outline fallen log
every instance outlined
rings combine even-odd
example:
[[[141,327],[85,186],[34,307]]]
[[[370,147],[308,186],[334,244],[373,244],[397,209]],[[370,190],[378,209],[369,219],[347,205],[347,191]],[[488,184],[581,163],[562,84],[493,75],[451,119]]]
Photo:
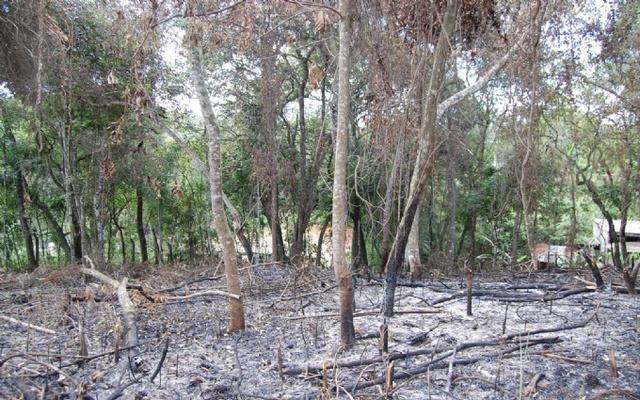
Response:
[[[138,343],[138,334],[136,322],[137,310],[135,305],[129,296],[127,290],[127,283],[128,279],[126,277],[120,282],[94,269],[82,268],[81,271],[86,274],[90,275],[110,285],[116,289],[117,296],[121,311],[121,319],[123,324],[125,341],[123,346],[131,349],[133,357],[123,358],[123,363],[121,367],[126,370],[126,368],[132,369],[128,360],[139,355],[139,351],[137,347]]]

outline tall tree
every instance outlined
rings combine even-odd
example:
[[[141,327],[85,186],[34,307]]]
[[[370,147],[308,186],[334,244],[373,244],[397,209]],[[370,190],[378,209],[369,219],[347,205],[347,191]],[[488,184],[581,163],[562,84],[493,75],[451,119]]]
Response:
[[[429,177],[434,160],[435,151],[438,146],[436,135],[436,125],[438,114],[438,102],[444,81],[445,67],[451,44],[449,40],[455,28],[458,5],[458,0],[448,0],[438,39],[433,56],[431,72],[423,104],[421,125],[418,140],[418,151],[411,180],[410,188],[403,215],[398,227],[394,243],[387,263],[384,296],[382,310],[383,314],[388,317],[393,315],[395,291],[398,271],[403,262],[406,245],[424,188]]]
[[[209,178],[213,224],[222,248],[228,292],[239,297],[230,299],[230,319],[228,329],[229,333],[245,329],[245,321],[243,305],[241,298],[241,289],[237,261],[237,254],[234,236],[231,230],[225,213],[223,196],[220,145],[220,131],[206,85],[205,74],[202,63],[201,49],[193,31],[193,25],[194,21],[190,20],[189,49],[189,59],[192,71],[192,80],[203,115],[208,141]]]
[[[11,166],[13,170],[16,193],[16,201],[18,216],[25,246],[27,258],[27,269],[32,270],[38,266],[38,261],[36,255],[36,249],[34,246],[34,235],[27,216],[27,194],[24,183],[25,179],[20,164],[20,157],[18,153],[17,142],[13,131],[14,125],[7,109],[0,104],[0,111],[5,140],[9,143],[10,148],[8,149],[3,144],[4,156],[11,159]]]
[[[345,255],[347,212],[347,203],[348,197],[346,181],[348,149],[350,100],[351,95],[349,82],[350,72],[351,22],[351,11],[350,0],[340,0],[339,9],[341,17],[339,24],[339,45],[337,78],[338,82],[338,98],[334,172],[332,210],[332,262],[339,289],[340,331],[340,338],[342,346],[351,347],[355,340],[355,335],[353,322],[354,304],[354,291],[351,271],[346,262]]]

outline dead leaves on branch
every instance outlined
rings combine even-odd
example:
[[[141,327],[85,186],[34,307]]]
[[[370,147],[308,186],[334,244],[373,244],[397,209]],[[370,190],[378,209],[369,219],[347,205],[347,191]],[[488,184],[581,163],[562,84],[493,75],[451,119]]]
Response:
[[[111,158],[109,157],[108,157],[102,161],[102,172],[104,176],[108,181],[112,180],[116,172],[116,169],[115,164]]]
[[[320,67],[315,64],[312,64],[309,69],[309,83],[313,90],[318,89],[320,83],[324,77],[324,72]]]
[[[161,194],[162,192],[162,187],[160,181],[157,177],[153,177],[147,176],[146,181],[148,186],[152,188],[156,194],[156,198],[159,199],[163,196]]]
[[[184,196],[185,196],[183,191],[178,183],[179,182],[174,181],[174,182],[171,189],[172,194],[174,194],[179,200],[183,200]]]
[[[317,10],[314,14],[314,26],[315,30],[318,34],[323,35],[327,32],[331,22],[329,16],[328,12],[324,10]]]

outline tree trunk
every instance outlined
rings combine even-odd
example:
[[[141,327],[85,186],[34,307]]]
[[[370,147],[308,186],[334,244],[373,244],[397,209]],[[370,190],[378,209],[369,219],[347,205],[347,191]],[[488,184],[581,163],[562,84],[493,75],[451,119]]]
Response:
[[[511,250],[510,255],[512,264],[515,265],[518,261],[517,262],[518,256],[518,246],[520,239],[520,227],[522,219],[522,209],[517,206],[511,238],[512,239],[511,246]]]
[[[200,51],[193,43],[189,51],[193,82],[204,119],[208,141],[208,152],[211,204],[213,216],[213,224],[221,244],[229,293],[241,296],[241,290],[238,270],[236,246],[225,212],[223,195],[221,165],[220,140],[220,133],[205,82],[205,74],[203,70]],[[235,299],[231,298],[230,303],[230,313],[229,332],[234,332],[245,329],[245,322],[243,306],[241,298]]]
[[[348,149],[348,130],[350,106],[350,87],[349,83],[350,67],[351,28],[350,19],[350,0],[340,0],[339,9],[342,16],[339,25],[339,46],[337,78],[338,82],[338,102],[335,153],[335,158],[332,207],[332,240],[333,266],[339,288],[339,301],[341,332],[340,338],[342,346],[347,348],[352,346],[355,341],[353,318],[354,311],[353,306],[354,294],[352,278],[352,273],[346,263],[345,254],[347,208],[347,193],[346,180]]]
[[[122,263],[125,264],[126,262],[126,244],[123,229],[123,227],[119,225],[118,216],[114,211],[113,219],[114,227],[115,225],[120,240],[121,250]]]
[[[422,273],[422,266],[420,256],[420,216],[421,202],[419,202],[415,212],[414,221],[411,228],[407,242],[405,253],[406,258],[409,265],[409,269],[411,280],[420,280]]]
[[[264,213],[268,220],[272,237],[272,245],[275,240],[276,244],[277,258],[283,260],[283,261],[287,259],[280,220],[279,215],[279,210],[277,214],[273,214],[274,207],[269,207],[268,205],[274,205],[270,188],[262,191],[261,195],[263,204],[266,204],[267,206],[263,208]]]
[[[391,232],[391,221],[393,206],[393,195],[395,190],[397,177],[404,151],[404,144],[403,135],[400,135],[397,144],[391,171],[386,183],[383,212],[382,217],[382,236],[381,253],[380,274],[384,273],[389,255],[389,243]]]
[[[536,246],[534,215],[535,207],[534,190],[537,184],[537,170],[536,166],[538,153],[537,144],[538,140],[537,135],[539,120],[539,107],[537,103],[539,66],[538,63],[538,47],[541,25],[539,20],[540,2],[536,3],[530,26],[531,34],[531,39],[534,44],[531,54],[530,65],[531,69],[529,78],[530,82],[530,98],[528,121],[527,127],[520,141],[524,147],[522,161],[519,176],[519,190],[522,203],[522,215],[524,220],[525,230],[529,252],[532,262],[536,268],[539,264],[535,252],[535,244]]]
[[[315,262],[317,267],[321,267],[322,265],[322,256],[324,237],[326,233],[326,231],[331,221],[331,215],[327,215],[327,216],[324,221],[319,234],[317,245],[316,262]]]
[[[361,271],[368,275],[370,274],[367,255],[366,244],[364,236],[364,230],[361,213],[362,209],[362,203],[359,197],[354,195],[352,200],[353,206],[352,216],[353,223],[352,242],[351,247],[352,251],[352,271]]]
[[[305,106],[305,98],[306,88],[309,76],[308,62],[310,53],[301,59],[302,77],[299,84],[298,91],[298,122],[300,135],[299,148],[299,158],[298,162],[299,176],[297,184],[297,210],[296,223],[294,229],[294,238],[291,250],[291,257],[294,262],[304,253],[304,236],[308,223],[309,218],[308,207],[310,193],[307,192],[307,181],[306,148],[307,136]]]
[[[137,231],[141,254],[141,262],[143,263],[148,262],[148,251],[147,244],[144,227],[143,214],[144,212],[143,195],[141,188],[137,186],[136,191],[136,223]]]
[[[448,242],[447,251],[449,262],[452,268],[455,267],[456,257],[456,247],[457,231],[456,227],[457,221],[457,198],[458,196],[456,184],[456,180],[458,171],[457,164],[457,148],[454,135],[451,131],[447,140],[447,155],[448,159],[447,174],[447,200],[448,220],[447,224],[448,232]]]
[[[104,193],[104,183],[105,178],[101,167],[100,170],[97,188],[93,196],[93,212],[94,228],[95,230],[93,240],[94,238],[93,250],[94,262],[98,265],[102,265],[104,262]]]
[[[162,264],[162,252],[160,243],[159,236],[156,229],[153,227],[151,227],[152,237],[153,239],[155,260],[155,264],[159,266],[160,265]]]
[[[63,183],[65,203],[68,221],[71,231],[71,240],[72,246],[71,259],[71,263],[77,263],[81,261],[83,253],[82,244],[82,234],[81,223],[76,206],[75,194],[73,183],[73,168],[72,155],[75,154],[72,148],[70,112],[69,111],[65,125],[60,129],[60,134],[62,157],[62,163]]]
[[[265,141],[266,145],[263,151],[267,153],[265,159],[267,160],[268,178],[265,186],[269,185],[270,200],[267,206],[272,216],[279,216],[279,186],[278,163],[277,112],[279,107],[280,85],[275,72],[275,57],[273,49],[274,40],[272,27],[268,24],[269,32],[260,36],[260,61],[262,70],[260,88],[262,106],[261,121],[262,135]],[[282,238],[276,234],[279,228],[278,218],[270,218],[271,240],[271,258],[273,262],[284,262],[284,253],[281,242]]]
[[[42,201],[37,193],[26,188],[32,200],[32,203],[41,211],[44,216],[50,231],[53,233],[56,245],[63,249],[67,262],[71,260],[71,249],[64,233],[62,226],[58,222],[53,214],[47,204]]]
[[[449,39],[454,30],[458,6],[458,0],[448,0],[441,29],[434,53],[431,75],[423,106],[418,146],[418,152],[414,166],[409,192],[404,213],[398,227],[387,268],[382,312],[387,317],[391,317],[393,313],[394,299],[398,268],[402,265],[407,242],[422,193],[431,173],[438,144],[436,140],[436,124],[438,116],[438,102],[445,76],[445,64],[449,54]]]
[[[17,153],[17,143],[12,131],[13,127],[6,110],[1,109],[3,116],[4,133],[12,149],[11,159],[12,159],[11,165],[14,173],[14,181],[16,189],[16,204],[21,230],[23,237],[27,258],[27,269],[32,270],[38,266],[37,254],[34,250],[34,240],[33,236],[26,212],[27,207],[25,193],[24,179],[19,162],[20,157]],[[7,159],[7,149],[3,146],[5,154],[5,159]]]
[[[135,240],[132,238],[130,238],[131,248],[131,263],[134,264],[135,264],[136,260],[136,249]]]

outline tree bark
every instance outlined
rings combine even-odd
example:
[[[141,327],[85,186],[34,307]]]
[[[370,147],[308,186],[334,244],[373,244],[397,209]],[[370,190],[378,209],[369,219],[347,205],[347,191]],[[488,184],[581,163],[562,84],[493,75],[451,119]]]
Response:
[[[458,172],[457,159],[457,146],[455,142],[456,139],[454,135],[450,130],[449,136],[447,140],[447,155],[448,159],[447,172],[447,200],[448,220],[447,224],[448,232],[447,253],[451,267],[455,267],[456,257],[456,247],[457,231],[456,227],[457,223],[457,200],[458,196],[456,184],[456,180]]]
[[[327,215],[322,225],[319,235],[317,245],[316,262],[315,260],[316,267],[322,267],[322,255],[324,239],[325,234],[331,220],[331,215]]]
[[[104,206],[105,178],[101,167],[100,169],[98,180],[98,184],[93,196],[93,205],[94,235],[93,253],[94,261],[97,265],[102,265],[104,262]]]
[[[414,221],[411,228],[407,242],[405,253],[405,256],[409,265],[410,276],[412,280],[420,280],[422,273],[422,266],[420,256],[420,216],[421,202],[419,202],[415,212]]]
[[[391,170],[386,183],[383,212],[382,217],[382,234],[381,255],[380,274],[384,273],[389,255],[389,243],[391,232],[391,221],[393,206],[393,195],[395,190],[397,177],[399,168],[402,161],[402,157],[404,150],[404,142],[402,134],[396,144],[396,150]]]
[[[148,262],[148,251],[147,244],[144,227],[143,214],[144,212],[143,195],[141,188],[137,187],[136,190],[136,223],[137,231],[141,254],[141,262],[143,263]]]
[[[224,208],[221,166],[220,139],[220,132],[209,96],[205,82],[205,74],[202,66],[201,55],[198,47],[193,43],[189,53],[192,71],[192,77],[194,86],[204,119],[208,141],[209,178],[210,186],[211,204],[213,216],[213,224],[221,244],[227,281],[228,292],[241,297],[241,289],[238,270],[235,240],[229,225]],[[228,332],[234,332],[245,329],[245,322],[242,298],[230,298],[230,318]]]
[[[339,46],[337,78],[338,82],[338,101],[336,135],[332,208],[332,240],[333,266],[339,288],[340,330],[340,340],[343,347],[351,347],[355,341],[355,336],[353,322],[353,305],[354,295],[352,277],[352,272],[346,263],[345,252],[347,209],[347,193],[346,180],[348,149],[348,130],[350,106],[350,87],[349,83],[350,67],[351,26],[350,19],[350,0],[341,0],[339,4],[339,10],[342,17],[339,24]]]

